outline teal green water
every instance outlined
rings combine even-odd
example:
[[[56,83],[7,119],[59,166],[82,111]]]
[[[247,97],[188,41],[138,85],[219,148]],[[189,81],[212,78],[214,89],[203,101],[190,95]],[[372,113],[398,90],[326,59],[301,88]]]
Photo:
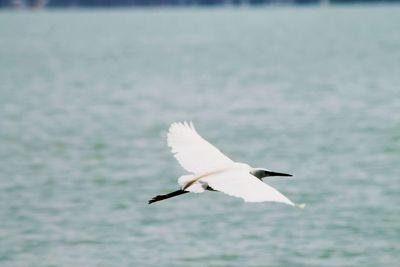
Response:
[[[296,266],[334,267],[353,266],[399,266],[400,258],[400,32],[400,5],[386,6],[356,6],[327,8],[195,9],[103,10],[62,10],[27,13],[6,11],[0,12],[0,266],[10,267],[43,266],[259,266],[283,267]],[[193,120],[199,132],[235,160],[295,175],[295,179],[272,179],[267,181],[296,202],[307,202],[307,209],[301,210],[274,203],[248,204],[220,193],[186,195],[150,206],[146,202],[152,196],[177,189],[176,178],[184,173],[170,153],[165,138],[169,123],[182,120]]]

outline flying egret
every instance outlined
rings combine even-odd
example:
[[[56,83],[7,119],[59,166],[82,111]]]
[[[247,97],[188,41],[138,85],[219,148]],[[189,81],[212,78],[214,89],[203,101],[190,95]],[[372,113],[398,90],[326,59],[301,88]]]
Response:
[[[195,129],[192,123],[183,122],[171,123],[167,137],[168,146],[170,147],[175,157],[183,168],[191,174],[181,176],[178,179],[178,183],[181,189],[164,195],[158,195],[149,200],[149,204],[183,194],[190,192],[197,193],[201,193],[206,190],[213,191],[219,191],[235,197],[243,198],[247,202],[259,202],[270,201],[279,202],[298,207],[303,208],[305,204],[295,204],[282,194],[272,187],[262,182],[262,178],[273,176],[291,176],[293,175],[283,173],[275,172],[262,168],[253,168],[244,163],[234,162],[214,146],[200,136]]]

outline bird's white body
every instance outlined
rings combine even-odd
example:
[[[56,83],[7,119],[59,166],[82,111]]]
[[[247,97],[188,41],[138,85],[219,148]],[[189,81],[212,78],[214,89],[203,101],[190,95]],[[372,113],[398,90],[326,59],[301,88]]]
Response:
[[[233,162],[226,166],[205,172],[191,175],[185,175],[178,178],[178,183],[181,187],[181,188],[191,192],[198,193],[204,192],[207,183],[205,181],[210,179],[212,177],[224,174],[225,172],[237,170],[235,171],[251,171],[252,168],[247,164],[243,163]]]
[[[190,173],[190,174],[179,177],[178,182],[182,190],[197,193],[202,193],[208,188],[223,192],[229,195],[242,198],[247,202],[256,202],[271,201],[280,202],[294,206],[297,206],[282,194],[272,187],[266,184],[252,174],[255,169],[244,163],[234,162],[215,147],[200,136],[195,129],[192,123],[185,123],[174,123],[170,126],[167,140],[172,152],[182,167]]]

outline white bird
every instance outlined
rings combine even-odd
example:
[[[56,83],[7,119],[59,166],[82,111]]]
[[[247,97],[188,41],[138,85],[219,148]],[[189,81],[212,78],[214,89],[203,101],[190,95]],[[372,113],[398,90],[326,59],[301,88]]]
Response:
[[[182,176],[178,178],[178,183],[181,189],[170,193],[153,197],[148,204],[190,192],[197,193],[201,193],[206,190],[213,191],[219,191],[235,197],[240,197],[246,202],[259,202],[270,201],[279,202],[298,207],[303,208],[305,204],[295,204],[282,194],[272,187],[262,182],[262,178],[272,176],[293,176],[289,174],[275,172],[261,168],[253,168],[244,163],[234,162],[214,146],[200,136],[195,129],[192,123],[185,122],[181,123],[171,123],[167,138],[168,145],[171,149],[175,157],[183,168],[190,173]]]

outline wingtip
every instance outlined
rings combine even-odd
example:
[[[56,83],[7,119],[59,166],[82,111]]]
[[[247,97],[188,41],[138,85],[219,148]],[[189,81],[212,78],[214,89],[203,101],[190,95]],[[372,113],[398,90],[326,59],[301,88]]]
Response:
[[[174,131],[179,129],[180,128],[185,128],[190,129],[194,131],[196,131],[195,127],[194,126],[193,121],[189,120],[191,121],[183,121],[173,122],[170,124],[168,132],[170,133]]]
[[[192,119],[189,123],[190,126],[194,131],[195,129]]]
[[[300,203],[302,204],[296,204],[295,207],[302,209],[304,209],[306,205],[305,203]]]

